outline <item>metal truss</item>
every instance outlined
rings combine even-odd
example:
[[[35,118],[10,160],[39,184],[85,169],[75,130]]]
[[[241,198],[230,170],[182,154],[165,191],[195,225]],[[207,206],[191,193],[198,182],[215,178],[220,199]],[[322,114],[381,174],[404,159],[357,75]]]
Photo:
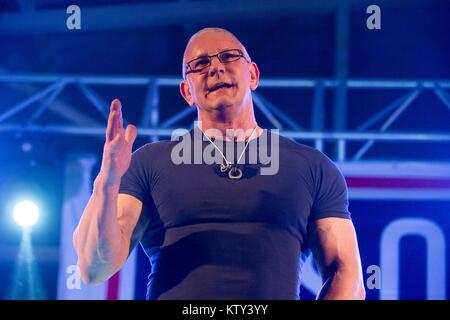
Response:
[[[326,79],[261,79],[259,88],[308,89],[313,91],[313,103],[311,107],[311,130],[304,129],[278,106],[258,92],[253,93],[254,104],[268,120],[274,128],[279,129],[282,135],[292,138],[313,141],[316,148],[322,150],[326,141],[331,141],[337,145],[337,161],[359,161],[377,141],[407,142],[424,141],[434,143],[450,142],[450,132],[386,132],[405,110],[411,107],[414,100],[426,90],[432,91],[441,102],[446,111],[450,111],[450,95],[447,90],[450,86],[450,81],[436,80],[351,80],[341,81]],[[91,86],[96,85],[119,86],[139,86],[147,90],[147,95],[138,127],[138,131],[141,136],[149,136],[153,142],[162,137],[170,137],[173,131],[182,126],[177,124],[194,112],[195,108],[186,108],[166,119],[161,119],[159,114],[160,88],[166,86],[178,86],[181,79],[174,77],[93,76],[71,75],[7,75],[0,75],[0,83],[11,85],[20,83],[29,85],[40,84],[48,85],[44,89],[36,90],[30,97],[11,107],[4,106],[0,110],[0,132],[25,132],[76,135],[103,136],[105,131],[105,124],[92,125],[95,121],[77,122],[72,125],[57,123],[50,125],[39,124],[39,119],[48,108],[58,102],[58,98],[67,86],[76,86],[79,90],[91,103],[92,111],[100,113],[106,121],[108,114],[109,105]],[[409,89],[409,91],[382,108],[354,130],[343,130],[323,131],[323,117],[325,106],[325,90],[342,90],[343,87],[347,95],[351,95],[354,90],[363,89],[381,90],[398,89]],[[12,123],[7,120],[28,108],[34,112],[21,123]],[[355,141],[365,142],[354,155],[347,154],[347,145]],[[339,122],[346,123],[347,115],[337,111],[336,105],[334,117],[341,117]],[[377,129],[368,130],[382,120],[381,126]],[[83,117],[89,119],[89,114]]]

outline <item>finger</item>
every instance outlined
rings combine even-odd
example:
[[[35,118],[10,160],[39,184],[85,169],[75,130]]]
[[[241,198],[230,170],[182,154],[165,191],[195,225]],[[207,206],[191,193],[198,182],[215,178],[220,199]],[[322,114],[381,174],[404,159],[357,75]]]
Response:
[[[116,135],[110,142],[110,147],[109,151],[113,154],[115,154],[120,147],[122,138],[121,135],[122,134],[116,134]]]
[[[114,99],[116,100],[113,100],[112,106],[116,115],[114,118],[114,123],[113,121],[114,127],[114,134],[116,135],[121,132],[122,126],[121,105],[120,101],[118,99]]]
[[[120,106],[121,108],[121,103],[119,99],[115,98],[117,99],[114,99],[111,103],[110,108],[110,112],[119,110]]]
[[[137,129],[133,124],[132,126],[131,124],[127,126],[125,133],[125,140],[132,146],[137,136]]]
[[[107,141],[111,141],[115,136],[117,133],[115,121],[116,121],[116,116],[119,110],[121,105],[120,100],[116,99],[115,99],[111,102],[110,109],[110,115],[109,113],[107,128],[106,133],[106,137]]]
[[[112,101],[111,108],[112,111],[116,111],[118,115],[118,127],[120,131],[123,127],[122,110],[122,105],[120,100],[116,98]]]
[[[119,115],[119,121],[118,125],[119,127],[119,131],[122,132],[123,130],[123,121],[122,112],[122,108],[120,107],[118,115]]]
[[[107,141],[111,141],[115,136],[116,135],[115,126],[114,122],[116,121],[117,113],[118,112],[114,111],[112,112],[111,112],[108,118],[108,120],[106,132],[106,137]]]

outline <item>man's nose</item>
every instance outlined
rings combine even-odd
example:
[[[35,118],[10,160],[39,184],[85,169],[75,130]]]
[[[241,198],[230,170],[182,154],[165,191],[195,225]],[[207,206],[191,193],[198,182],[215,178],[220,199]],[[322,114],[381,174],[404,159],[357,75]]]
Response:
[[[221,63],[217,56],[213,57],[212,58],[211,63],[209,69],[209,76],[216,76],[224,73],[225,69],[224,65]]]

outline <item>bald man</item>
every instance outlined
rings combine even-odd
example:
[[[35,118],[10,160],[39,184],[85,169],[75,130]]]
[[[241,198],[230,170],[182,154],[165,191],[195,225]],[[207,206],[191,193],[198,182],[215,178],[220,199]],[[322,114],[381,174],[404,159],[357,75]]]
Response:
[[[98,283],[106,280],[119,270],[132,250],[139,242],[150,259],[152,271],[149,277],[147,299],[300,299],[301,267],[311,251],[323,279],[323,286],[318,295],[318,299],[363,299],[365,295],[356,235],[350,216],[345,180],[331,160],[317,150],[295,142],[259,127],[255,118],[251,92],[258,87],[259,70],[240,41],[227,30],[216,28],[205,28],[193,35],[187,45],[184,55],[180,92],[189,105],[197,108],[199,122],[194,128],[175,139],[147,144],[132,153],[132,147],[138,131],[132,126],[122,129],[121,103],[117,100],[112,101],[101,169],[94,183],[94,190],[73,237],[81,275],[84,283]],[[275,154],[276,170],[267,170],[267,156]],[[198,152],[201,156],[210,155],[215,161],[198,161]]]

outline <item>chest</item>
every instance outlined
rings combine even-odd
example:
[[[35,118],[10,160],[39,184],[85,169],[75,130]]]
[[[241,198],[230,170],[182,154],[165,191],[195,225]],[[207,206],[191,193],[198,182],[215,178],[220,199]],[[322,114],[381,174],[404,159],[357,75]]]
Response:
[[[313,203],[312,184],[309,179],[298,166],[287,163],[282,163],[277,174],[273,175],[260,175],[261,164],[248,164],[243,167],[243,177],[238,180],[231,180],[226,173],[220,173],[218,165],[194,164],[173,165],[161,169],[156,172],[151,188],[152,196],[157,212],[162,223],[166,227],[172,227],[209,222],[260,222],[274,224],[281,227],[294,226],[307,220]]]

